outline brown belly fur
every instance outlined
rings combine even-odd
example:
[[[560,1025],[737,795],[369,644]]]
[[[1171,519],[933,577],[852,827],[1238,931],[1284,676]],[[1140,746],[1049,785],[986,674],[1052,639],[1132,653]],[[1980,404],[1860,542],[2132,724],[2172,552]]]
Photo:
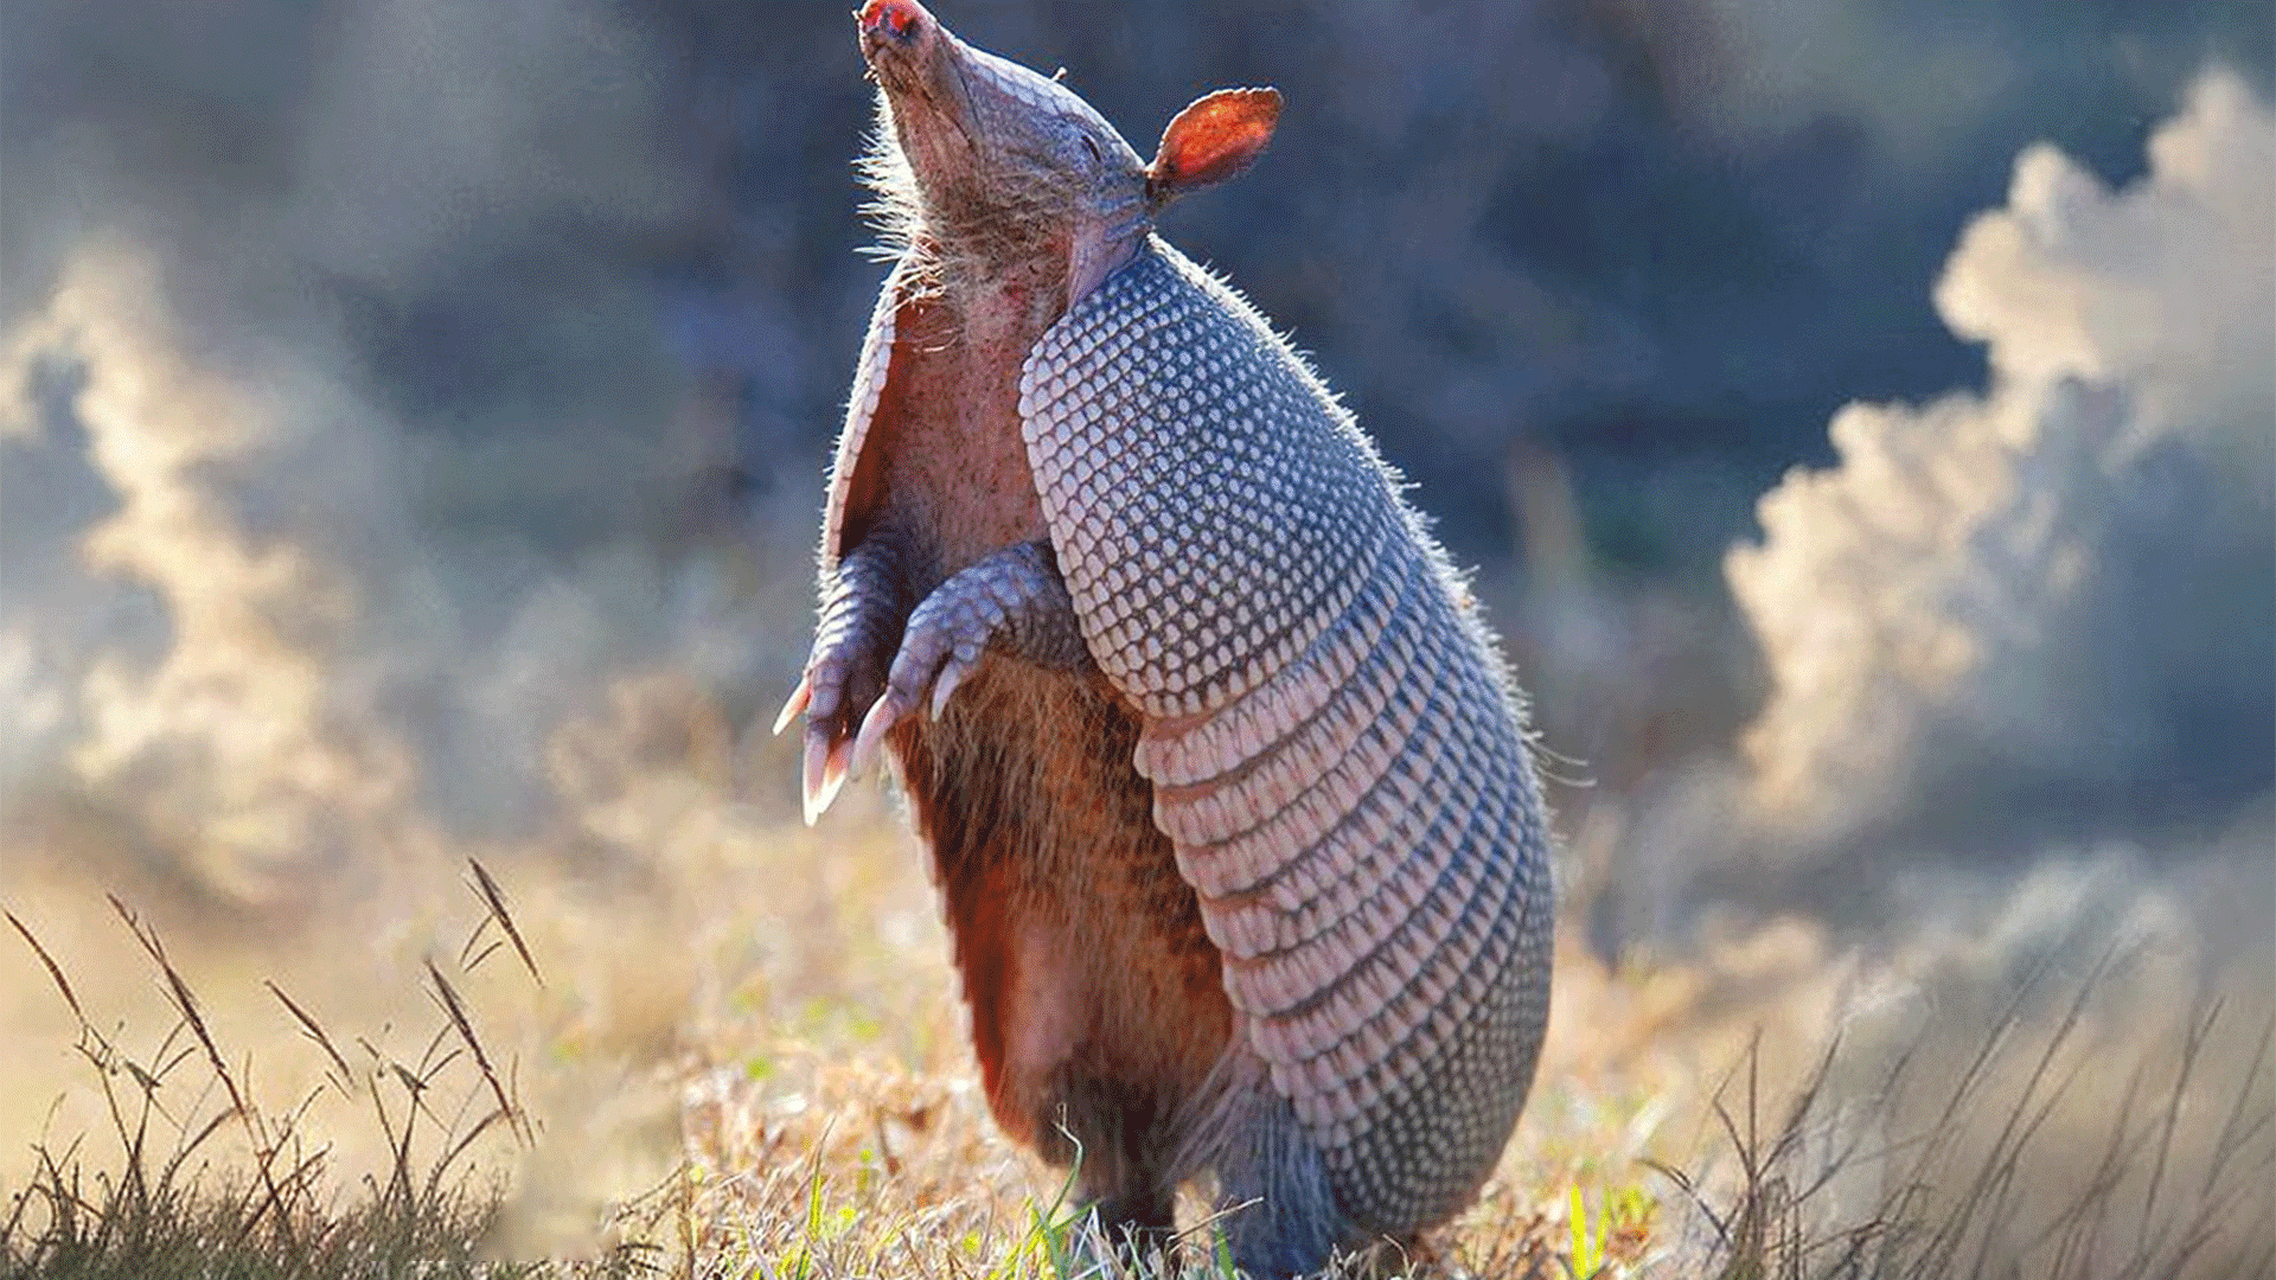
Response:
[[[1232,1019],[1215,949],[1205,934],[1194,893],[1177,873],[1170,844],[1152,824],[1150,789],[1128,763],[1138,726],[1093,673],[1058,673],[993,658],[959,693],[940,723],[906,725],[895,738],[920,830],[931,845],[973,1022],[974,1041],[992,1108],[1006,1130],[1062,1162],[1072,1157],[1057,1129],[1062,1116],[1093,1162],[1114,1159],[1158,1167],[1176,1141],[1183,1103],[1197,1096],[1229,1040]]]
[[[1073,1159],[1060,1125],[1085,1145],[1086,1180],[1111,1187],[1121,1168],[1160,1171],[1185,1119],[1181,1105],[1197,1095],[1230,1040],[1232,1015],[1194,894],[1178,874],[1171,845],[1152,823],[1150,788],[1130,762],[1140,723],[1093,668],[1056,672],[993,654],[958,690],[939,722],[914,717],[890,734],[922,834],[932,848],[990,1106],[1006,1130],[1061,1163]],[[910,598],[917,602],[956,571],[1005,546],[1046,536],[1019,429],[1016,387],[1020,360],[1056,310],[1045,289],[961,297],[936,295],[905,305],[877,430],[884,439],[878,519],[899,526],[916,554]]]

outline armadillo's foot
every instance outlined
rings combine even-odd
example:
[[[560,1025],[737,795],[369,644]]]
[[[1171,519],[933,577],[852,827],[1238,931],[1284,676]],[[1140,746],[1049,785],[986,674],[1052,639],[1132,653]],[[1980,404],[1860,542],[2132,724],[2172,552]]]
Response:
[[[831,804],[851,772],[856,727],[879,693],[904,607],[899,545],[884,536],[871,536],[844,559],[825,598],[813,651],[803,675],[774,722],[778,734],[802,713],[806,716],[802,779],[802,811],[810,827]]]
[[[1055,667],[1073,666],[1087,657],[1070,599],[1049,547],[1037,541],[1009,546],[955,574],[925,599],[910,617],[883,692],[864,719],[852,750],[852,771],[865,771],[892,726],[924,705],[937,720],[953,694],[991,649],[1021,659]]]

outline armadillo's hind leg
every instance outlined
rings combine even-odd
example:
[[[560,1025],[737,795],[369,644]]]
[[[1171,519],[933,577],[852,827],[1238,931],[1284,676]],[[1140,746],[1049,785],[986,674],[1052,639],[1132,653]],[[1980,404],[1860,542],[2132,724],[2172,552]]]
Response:
[[[1128,1248],[1142,1264],[1154,1254],[1168,1250],[1175,1236],[1176,1179],[1172,1171],[1175,1132],[1169,1121],[1172,1110],[1156,1090],[1109,1081],[1079,1070],[1064,1077],[1064,1106],[1057,1128],[1066,1145],[1046,1141],[1046,1153],[1055,1158],[1072,1157],[1077,1167],[1076,1191],[1086,1216],[1093,1217],[1106,1244]]]
[[[909,608],[904,548],[898,536],[883,528],[873,532],[842,559],[825,590],[815,642],[803,676],[779,715],[774,729],[779,734],[802,710],[806,716],[803,808],[809,826],[828,807],[849,772],[856,726],[880,693]]]
[[[1092,1218],[1104,1242],[1110,1246],[1129,1249],[1142,1261],[1155,1252],[1167,1250],[1175,1237],[1174,1192],[1165,1188],[1153,1188],[1140,1192],[1101,1196],[1088,1200],[1084,1207],[1085,1215]]]
[[[930,594],[910,616],[882,695],[871,708],[853,750],[852,768],[864,769],[893,724],[926,704],[934,716],[990,649],[1047,667],[1070,668],[1088,658],[1069,594],[1048,544],[1036,540],[1006,547],[953,575]]]

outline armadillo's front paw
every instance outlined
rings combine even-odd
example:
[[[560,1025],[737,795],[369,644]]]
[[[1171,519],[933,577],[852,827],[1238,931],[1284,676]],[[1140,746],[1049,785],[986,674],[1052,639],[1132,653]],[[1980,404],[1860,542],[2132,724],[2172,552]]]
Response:
[[[883,661],[877,650],[858,643],[834,643],[826,628],[799,682],[776,719],[775,732],[780,734],[802,711],[806,715],[801,805],[809,826],[830,806],[849,775],[856,727],[883,687]]]
[[[924,704],[936,720],[953,692],[976,669],[1001,621],[1000,609],[990,608],[994,600],[943,590],[930,595],[911,617],[883,691],[869,709],[852,748],[851,767],[855,772],[866,771],[891,727]]]
[[[883,689],[902,609],[892,543],[874,538],[846,557],[825,600],[812,652],[801,679],[778,716],[773,730],[779,735],[802,711],[806,718],[802,796],[804,818],[810,826],[829,806],[850,774],[857,726]]]
[[[1011,545],[955,574],[925,599],[910,616],[882,694],[868,712],[852,752],[852,769],[863,771],[893,725],[925,704],[936,720],[957,688],[973,673],[991,648],[1044,666],[1065,667],[1081,662],[1087,655],[1071,602],[1049,546],[1039,541]]]
[[[879,682],[872,664],[855,663],[842,653],[817,653],[777,718],[775,732],[780,733],[802,711],[807,712],[802,781],[803,819],[811,826],[833,801],[849,775],[854,731],[859,716],[875,697]]]

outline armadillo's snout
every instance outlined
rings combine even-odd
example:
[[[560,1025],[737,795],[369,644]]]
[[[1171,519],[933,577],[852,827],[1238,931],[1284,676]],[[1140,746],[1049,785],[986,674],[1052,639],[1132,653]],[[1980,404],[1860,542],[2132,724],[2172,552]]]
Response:
[[[938,116],[954,131],[968,136],[974,118],[969,86],[961,72],[966,53],[947,29],[917,0],[867,0],[855,14],[861,51],[871,75],[893,101],[897,112],[915,117]]]
[[[934,24],[932,17],[917,0],[868,0],[855,15],[865,54],[869,54],[881,43],[890,42],[905,47],[914,45],[927,26]]]

